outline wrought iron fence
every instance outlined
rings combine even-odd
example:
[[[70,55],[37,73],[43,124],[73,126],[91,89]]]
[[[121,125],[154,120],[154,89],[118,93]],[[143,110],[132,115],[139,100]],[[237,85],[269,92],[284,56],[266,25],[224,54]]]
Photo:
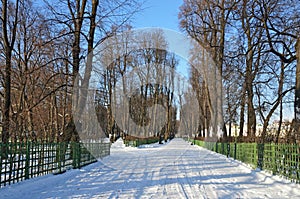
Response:
[[[294,182],[300,183],[300,144],[283,144],[267,143],[263,144],[259,143],[241,143],[211,142],[207,142],[199,140],[192,140],[194,144],[195,144],[208,149],[227,156],[241,161],[250,165],[254,168],[258,168],[272,172],[275,175],[279,175],[284,176]]]
[[[128,140],[124,140],[125,146],[128,146],[137,147],[141,145],[150,144],[155,143],[159,141],[159,138],[157,137],[152,137],[150,138],[139,138]]]
[[[97,159],[102,158],[110,154],[110,143],[60,143],[41,143],[26,142],[22,143],[10,143],[6,144],[0,143],[0,150],[2,150],[0,158],[0,187],[38,176],[44,175],[52,173],[55,174],[62,173],[69,169],[78,168],[97,161]]]

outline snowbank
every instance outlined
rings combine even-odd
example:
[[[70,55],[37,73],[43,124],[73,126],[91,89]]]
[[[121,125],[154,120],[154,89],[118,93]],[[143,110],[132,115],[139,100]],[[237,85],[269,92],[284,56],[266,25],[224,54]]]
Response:
[[[111,149],[124,149],[125,147],[125,146],[124,142],[122,138],[120,138],[117,140],[113,143],[112,142]]]

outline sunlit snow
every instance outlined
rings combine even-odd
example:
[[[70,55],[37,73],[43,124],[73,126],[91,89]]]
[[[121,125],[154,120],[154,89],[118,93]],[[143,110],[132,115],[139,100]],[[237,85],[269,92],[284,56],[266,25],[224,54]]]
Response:
[[[242,163],[191,144],[181,139],[175,139],[163,145],[155,144],[139,148],[129,147],[125,147],[118,142],[116,145],[121,147],[114,146],[111,151],[111,155],[96,163],[80,169],[68,171],[60,175],[49,175],[28,180],[0,189],[0,198],[23,198],[21,199],[32,198],[157,198],[161,199],[166,198],[281,198],[300,198],[300,186],[292,183],[285,179],[263,172],[256,170],[252,170]]]

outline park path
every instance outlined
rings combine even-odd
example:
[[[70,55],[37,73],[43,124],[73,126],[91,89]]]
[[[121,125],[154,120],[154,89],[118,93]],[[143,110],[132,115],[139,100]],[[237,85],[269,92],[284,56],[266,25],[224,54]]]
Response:
[[[88,166],[81,169],[71,170],[61,175],[49,175],[32,179],[0,189],[0,198],[85,198],[157,198],[161,199],[166,198],[256,198],[300,198],[300,186],[292,183],[284,179],[256,170],[252,170],[244,164],[221,155],[191,144],[179,138],[163,145],[154,144],[142,148],[120,147],[113,147],[111,151],[111,155],[96,163]]]

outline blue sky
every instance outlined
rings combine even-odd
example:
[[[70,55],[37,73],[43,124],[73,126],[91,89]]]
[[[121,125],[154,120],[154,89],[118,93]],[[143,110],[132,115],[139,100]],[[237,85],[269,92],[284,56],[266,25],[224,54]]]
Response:
[[[179,31],[179,27],[178,18],[179,7],[183,4],[183,0],[147,0],[143,7],[145,9],[141,11],[141,12],[137,14],[132,24],[134,28],[153,27],[157,27],[171,29],[177,31]]]
[[[173,30],[183,33],[179,29],[179,24],[178,17],[179,7],[183,4],[183,0],[146,0],[146,2],[143,6],[144,10],[139,13],[135,17],[132,22],[133,28],[138,28],[153,27],[164,28]],[[285,107],[285,118],[291,119],[293,116],[292,112],[292,108],[288,107]],[[181,63],[178,68],[180,73],[185,75],[187,74],[186,67],[186,63],[184,64]],[[278,116],[274,116],[274,119],[277,119]]]
[[[178,19],[179,7],[183,4],[183,0],[147,0],[143,6],[143,10],[138,13],[132,21],[133,28],[150,28],[152,27],[172,30],[183,35],[181,37],[175,33],[170,32],[166,33],[167,40],[170,40],[172,44],[169,43],[170,47],[177,52],[181,52],[180,51],[179,47],[186,48],[186,45],[182,45],[182,44],[177,42],[186,42],[187,44],[186,40],[181,38],[184,34],[179,29],[179,23]],[[186,64],[187,55],[185,55],[183,60],[181,60],[177,69],[179,72],[185,76],[187,76],[187,62]],[[184,54],[176,54],[181,56]],[[178,41],[177,40],[180,38],[180,40]],[[175,37],[175,39],[171,37]]]

